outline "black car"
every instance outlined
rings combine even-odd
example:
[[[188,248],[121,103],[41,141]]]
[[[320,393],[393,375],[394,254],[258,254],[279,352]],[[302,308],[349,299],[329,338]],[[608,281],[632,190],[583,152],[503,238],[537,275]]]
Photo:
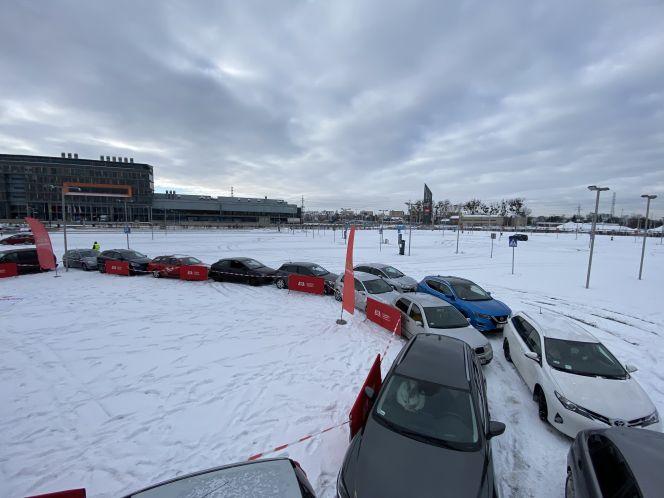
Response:
[[[526,234],[522,234],[518,233],[512,236],[512,237],[518,241],[528,241],[528,235]]]
[[[129,270],[130,274],[136,274],[147,273],[148,264],[152,261],[147,256],[137,251],[126,249],[112,249],[101,252],[97,257],[97,267],[100,272],[105,273],[105,261],[125,261],[129,263]]]
[[[567,479],[565,489],[565,498],[599,498],[608,497],[661,498],[664,494],[664,434],[654,431],[623,427],[614,427],[605,429],[585,430],[578,433],[568,453],[567,462]]]
[[[22,249],[15,249],[0,251],[0,264],[9,263],[13,263],[17,264],[18,275],[33,273],[36,273],[49,270],[42,270],[40,265],[36,248],[24,248]]]
[[[272,283],[276,274],[276,270],[266,266],[259,262],[251,258],[226,258],[218,261],[211,266],[208,274],[210,278],[216,281],[222,281],[243,283],[253,285],[259,285]]]
[[[375,399],[364,426],[351,440],[337,482],[338,498],[456,497],[494,497],[494,476],[490,438],[504,433],[505,425],[491,420],[487,404],[486,383],[479,361],[469,346],[457,339],[434,334],[418,334],[407,343],[397,357]]]
[[[325,293],[330,295],[334,293],[334,285],[338,275],[330,272],[318,264],[307,262],[289,262],[282,265],[276,272],[275,283],[278,288],[283,289],[288,287],[288,276],[292,274],[308,276],[320,277],[324,279],[325,283],[324,289]]]

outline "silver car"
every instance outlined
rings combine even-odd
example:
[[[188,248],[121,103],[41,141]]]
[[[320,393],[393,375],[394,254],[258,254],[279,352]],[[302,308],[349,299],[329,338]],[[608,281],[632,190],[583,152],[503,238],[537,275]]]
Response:
[[[366,312],[366,305],[368,297],[389,305],[393,304],[394,300],[400,296],[384,279],[371,274],[359,272],[354,272],[355,304],[356,308]],[[341,274],[335,282],[334,289],[335,300],[342,301],[344,282],[344,274]]]
[[[63,256],[63,264],[69,268],[81,268],[86,271],[95,270],[97,269],[97,257],[100,253],[98,251],[91,249],[73,249],[67,251]]]
[[[415,292],[419,283],[414,279],[408,276],[407,276],[397,269],[389,265],[380,263],[368,263],[355,266],[354,270],[356,271],[368,273],[379,277],[383,279],[394,288],[397,292]]]
[[[405,338],[409,338],[419,333],[430,333],[448,336],[459,339],[467,343],[475,352],[482,364],[487,364],[493,359],[493,353],[491,345],[487,338],[471,325],[467,319],[453,306],[442,300],[425,293],[413,293],[400,296],[391,303],[402,313],[402,334]]]

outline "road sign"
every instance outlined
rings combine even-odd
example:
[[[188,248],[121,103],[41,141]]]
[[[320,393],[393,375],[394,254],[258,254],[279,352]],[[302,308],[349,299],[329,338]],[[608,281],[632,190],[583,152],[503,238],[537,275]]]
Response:
[[[517,243],[518,241],[516,237],[514,236],[510,236],[509,239],[509,247],[517,247]]]
[[[131,227],[127,225],[125,226],[124,227],[124,233],[126,234],[130,234],[131,232]]]
[[[496,233],[491,233],[491,239],[496,239]]]

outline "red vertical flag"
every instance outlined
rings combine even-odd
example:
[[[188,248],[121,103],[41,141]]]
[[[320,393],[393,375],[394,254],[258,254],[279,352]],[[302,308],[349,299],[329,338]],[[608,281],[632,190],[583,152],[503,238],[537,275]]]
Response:
[[[34,237],[40,266],[43,269],[55,270],[56,266],[55,259],[49,235],[44,226],[39,220],[29,217],[25,219],[29,226]]]
[[[342,308],[351,314],[354,314],[355,305],[353,259],[353,251],[355,227],[351,226],[350,232],[348,236],[347,252],[344,276],[343,301]]]

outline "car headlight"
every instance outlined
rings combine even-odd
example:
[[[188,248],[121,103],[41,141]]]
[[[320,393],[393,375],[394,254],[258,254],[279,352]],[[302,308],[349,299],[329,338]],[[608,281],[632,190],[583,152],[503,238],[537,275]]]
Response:
[[[660,421],[658,413],[656,409],[652,414],[644,418],[642,425],[642,426],[646,426],[658,423]]]
[[[481,319],[490,320],[492,319],[492,316],[490,315],[480,313],[476,313],[476,316]]]
[[[588,418],[593,419],[595,418],[589,411],[582,407],[572,402],[556,391],[554,391],[555,396],[566,409]]]

